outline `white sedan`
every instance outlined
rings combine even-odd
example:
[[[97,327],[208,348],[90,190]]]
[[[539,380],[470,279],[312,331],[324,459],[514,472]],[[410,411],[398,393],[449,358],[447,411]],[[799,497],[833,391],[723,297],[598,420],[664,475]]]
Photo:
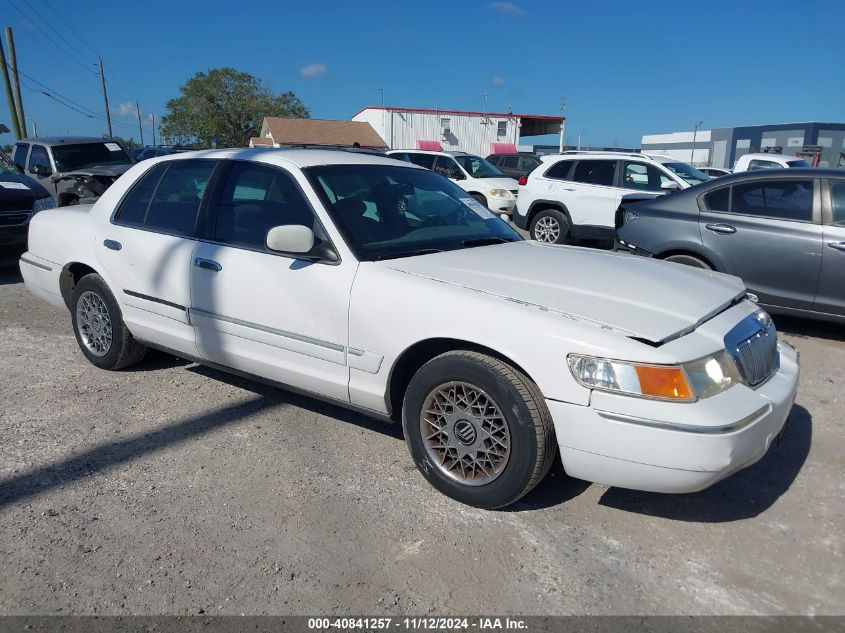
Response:
[[[81,352],[97,367],[114,370],[137,363],[149,347],[314,395],[377,416],[401,420],[411,456],[425,478],[446,495],[477,507],[496,508],[516,502],[544,478],[559,448],[565,471],[574,477],[629,488],[667,492],[697,491],[760,459],[783,428],[797,391],[797,353],[779,341],[771,319],[747,299],[741,280],[717,273],[625,255],[523,241],[510,227],[445,177],[407,163],[363,154],[320,150],[230,150],[179,154],[145,161],[128,170],[94,205],[43,211],[34,217],[20,267],[29,291],[69,311]]]

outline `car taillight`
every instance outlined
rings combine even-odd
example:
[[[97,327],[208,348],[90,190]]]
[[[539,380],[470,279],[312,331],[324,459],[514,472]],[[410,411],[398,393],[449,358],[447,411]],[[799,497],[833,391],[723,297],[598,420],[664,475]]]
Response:
[[[519,178],[518,183],[519,185],[524,186],[527,184],[527,175],[523,175]]]

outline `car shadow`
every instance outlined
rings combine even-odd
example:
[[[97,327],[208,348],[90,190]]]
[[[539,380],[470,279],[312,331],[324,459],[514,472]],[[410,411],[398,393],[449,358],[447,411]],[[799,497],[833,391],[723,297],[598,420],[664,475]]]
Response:
[[[731,522],[755,517],[769,508],[788,490],[800,471],[810,451],[812,436],[812,416],[803,406],[795,405],[791,411],[788,425],[780,444],[772,447],[760,461],[701,492],[680,495],[643,492],[611,487],[601,496],[600,505],[635,513],[686,522],[713,523]]]
[[[791,335],[800,338],[820,338],[832,340],[845,341],[845,328],[840,324],[818,320],[814,320],[791,316],[779,315],[773,315],[773,319],[779,332]]]
[[[590,482],[572,478],[565,473],[559,453],[547,475],[535,488],[519,501],[500,510],[506,512],[517,512],[538,510],[560,505],[579,496],[591,486]]]
[[[17,263],[0,266],[0,285],[10,285],[22,283],[24,282],[19,269]]]

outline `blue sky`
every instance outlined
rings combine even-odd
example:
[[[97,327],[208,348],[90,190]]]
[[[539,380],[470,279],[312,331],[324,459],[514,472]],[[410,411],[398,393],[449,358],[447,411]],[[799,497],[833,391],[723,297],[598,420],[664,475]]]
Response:
[[[78,2],[73,0],[0,0],[1,26],[13,26],[21,71],[72,101],[102,116],[103,103],[94,64],[99,51],[106,65],[115,135],[139,137],[129,102],[139,101],[143,115],[165,113],[165,102],[178,94],[178,86],[197,71],[228,65],[265,79],[275,91],[293,90],[310,107],[313,117],[347,119],[364,106],[379,104],[383,87],[387,106],[481,110],[487,90],[487,110],[557,115],[561,96],[566,98],[567,141],[574,141],[580,132],[586,145],[638,145],[642,134],[689,130],[700,120],[704,129],[736,125],[816,120],[845,121],[845,77],[842,48],[845,4],[842,0],[794,2],[741,0],[690,3],[625,0],[533,2],[453,1],[217,1]],[[33,90],[23,89],[27,122],[37,121],[39,134],[103,134],[105,121],[88,118]],[[0,122],[10,123],[4,97],[0,101]],[[0,135],[0,144],[11,143],[12,135]],[[146,122],[145,141],[150,142],[151,126]]]

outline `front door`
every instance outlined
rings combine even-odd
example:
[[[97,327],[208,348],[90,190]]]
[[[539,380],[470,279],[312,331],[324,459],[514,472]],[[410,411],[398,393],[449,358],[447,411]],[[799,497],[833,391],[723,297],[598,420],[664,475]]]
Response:
[[[46,146],[35,144],[31,146],[28,160],[26,166],[26,174],[40,183],[51,195],[57,196],[57,185],[52,179],[54,172]]]
[[[741,183],[708,193],[706,199],[707,210],[702,210],[699,216],[701,241],[712,251],[719,254],[727,272],[741,277],[750,291],[764,304],[812,310],[821,264],[822,229],[814,201],[819,195],[813,190],[819,183],[810,178],[796,179],[783,178]]]
[[[111,288],[123,308],[123,319],[136,337],[192,356],[197,356],[193,329],[190,325],[187,310],[190,299],[189,279],[192,255],[195,248],[201,207],[212,174],[219,163],[211,160],[175,160],[153,166],[133,187],[118,209],[112,222],[103,224],[96,235],[95,249]]]
[[[830,214],[825,213],[823,232],[822,261],[818,288],[816,296],[815,311],[845,316],[845,180],[829,180],[830,200]]]
[[[211,211],[205,241],[199,242],[190,268],[191,288],[190,314],[201,356],[217,363],[301,389],[345,401],[349,401],[347,355],[349,299],[357,263],[351,260],[332,263],[316,262],[275,253],[266,248],[266,235],[270,228],[281,225],[304,225],[313,229],[318,239],[328,239],[299,185],[291,174],[278,167],[234,160],[225,178],[218,204]]]

